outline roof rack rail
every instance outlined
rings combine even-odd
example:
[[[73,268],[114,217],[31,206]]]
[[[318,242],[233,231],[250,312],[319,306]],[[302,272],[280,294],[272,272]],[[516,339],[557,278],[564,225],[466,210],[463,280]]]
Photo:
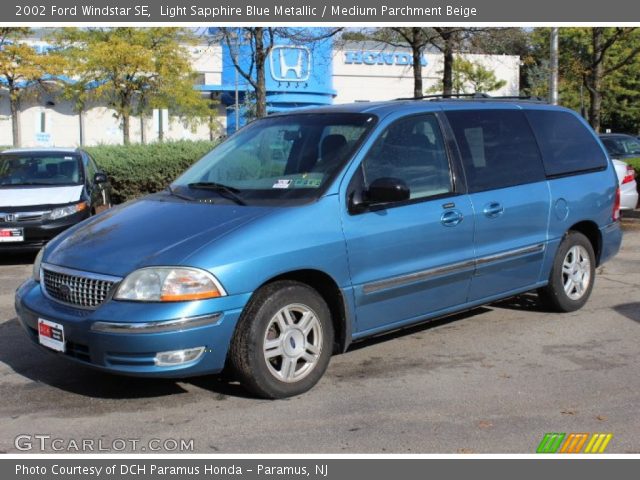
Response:
[[[440,94],[433,94],[416,97],[408,97],[398,98],[394,100],[411,100],[434,99],[438,99],[461,98],[475,98],[479,99],[484,98],[491,98],[488,94],[484,93],[475,93],[462,93]]]
[[[528,101],[538,103],[548,103],[547,100],[539,96],[492,96],[486,93],[477,92],[475,93],[463,93],[441,94],[434,94],[415,97],[410,97],[396,98],[395,101],[426,100],[446,100],[465,99],[491,101],[500,101],[517,100]]]

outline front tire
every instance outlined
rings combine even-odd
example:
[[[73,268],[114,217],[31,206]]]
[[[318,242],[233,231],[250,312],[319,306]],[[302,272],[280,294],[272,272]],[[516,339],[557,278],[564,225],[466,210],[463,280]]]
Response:
[[[569,231],[562,241],[556,254],[548,285],[539,290],[539,294],[542,300],[555,311],[564,312],[571,312],[580,309],[587,301],[591,293],[595,278],[595,271],[596,261],[593,246],[587,237],[578,231]]]
[[[330,360],[334,337],[334,330],[329,309],[323,298],[312,288],[302,283],[291,281],[277,281],[263,287],[257,291],[239,320],[229,353],[229,362],[241,383],[249,390],[260,397],[274,399],[299,395],[311,389],[323,375]]]

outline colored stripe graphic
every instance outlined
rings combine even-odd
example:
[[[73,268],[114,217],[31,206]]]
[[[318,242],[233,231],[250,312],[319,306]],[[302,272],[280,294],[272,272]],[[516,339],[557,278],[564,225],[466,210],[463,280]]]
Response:
[[[609,443],[613,437],[613,433],[595,433],[591,435],[590,433],[546,433],[538,446],[536,453],[550,454],[554,453],[571,454],[583,453],[592,454],[604,453]],[[586,449],[582,450],[586,443]]]
[[[556,453],[566,435],[565,433],[546,433],[543,438],[538,447],[536,451],[538,453]]]
[[[568,436],[559,453],[578,453],[581,451],[582,447],[590,435],[587,433],[572,433],[568,435]]]
[[[609,433],[595,433],[592,437],[585,449],[584,453],[604,453],[609,443],[613,436],[613,434]]]

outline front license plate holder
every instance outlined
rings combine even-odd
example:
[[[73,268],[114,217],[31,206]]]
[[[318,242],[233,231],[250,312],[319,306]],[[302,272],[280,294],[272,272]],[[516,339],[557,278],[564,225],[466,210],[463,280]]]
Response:
[[[66,348],[66,343],[64,335],[64,329],[63,325],[42,318],[38,318],[38,333],[39,343],[44,346],[55,351],[61,352],[65,352]]]

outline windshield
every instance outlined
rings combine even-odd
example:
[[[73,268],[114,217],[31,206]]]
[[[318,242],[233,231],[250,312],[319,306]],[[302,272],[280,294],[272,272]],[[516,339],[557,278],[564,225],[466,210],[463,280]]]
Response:
[[[83,182],[80,155],[64,153],[39,152],[35,153],[21,152],[0,154],[0,187],[29,186],[60,186],[77,185]]]
[[[361,114],[334,113],[330,114],[299,114],[269,117],[250,124],[206,155],[172,184],[172,189],[193,197],[208,196],[219,202],[234,201],[239,204],[267,203],[280,203],[284,200],[306,200],[317,198],[339,170],[355,151],[375,122],[374,116]]]
[[[640,155],[640,140],[634,138],[630,136],[628,137],[618,137],[604,138],[603,143],[611,156],[617,156]]]

